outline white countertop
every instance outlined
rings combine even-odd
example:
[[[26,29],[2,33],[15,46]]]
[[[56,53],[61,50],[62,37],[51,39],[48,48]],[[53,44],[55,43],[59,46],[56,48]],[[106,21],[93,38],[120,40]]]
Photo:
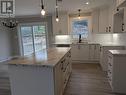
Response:
[[[107,44],[99,44],[104,47],[109,46],[124,46],[126,45],[116,44],[109,43]]]
[[[126,55],[126,50],[110,50],[108,51],[114,55]]]
[[[32,65],[37,66],[55,66],[67,53],[72,48],[61,48],[63,47],[59,48],[60,47],[56,48],[51,48],[47,50],[40,51],[34,54],[27,57],[19,57],[12,59],[7,62],[9,65],[27,65],[30,66],[28,65],[32,66],[30,65],[34,66]]]
[[[93,44],[95,44],[93,45],[98,44],[102,46],[105,47],[118,46],[126,46],[126,45],[117,43],[110,43],[112,42],[105,43],[91,42],[92,41],[87,42],[83,41],[80,43],[79,43],[75,41],[76,42],[67,42],[61,43],[59,42],[55,43],[52,44],[56,45],[68,45],[74,44],[77,45],[75,44],[80,45],[90,44],[88,45]]]

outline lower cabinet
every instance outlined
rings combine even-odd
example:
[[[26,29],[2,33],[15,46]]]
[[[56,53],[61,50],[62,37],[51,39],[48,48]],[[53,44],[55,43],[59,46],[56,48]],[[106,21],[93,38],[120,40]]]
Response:
[[[95,61],[99,61],[100,59],[100,45],[98,44],[90,44],[89,47],[89,60]]]
[[[108,50],[124,50],[126,48],[123,46],[101,46],[100,49],[100,64],[102,68],[103,71],[107,71],[108,69],[108,64],[107,66],[108,58],[107,60]]]
[[[125,76],[126,70],[126,53],[125,49],[123,53],[123,49],[122,52],[121,50],[122,54],[119,54],[119,50],[118,52],[114,52],[118,54],[113,54],[113,53],[109,51],[108,54],[108,58],[107,56],[108,60],[108,64],[107,62],[108,68],[107,72],[108,76],[108,80],[111,86],[113,92],[116,93],[121,93],[121,95],[124,94],[126,94],[126,74]],[[115,50],[110,50],[113,51]]]
[[[63,95],[64,91],[65,88],[69,79],[70,75],[72,71],[71,64],[71,51],[68,51],[61,59],[57,59],[58,63],[57,63],[53,66],[52,64],[51,66],[45,65],[9,65],[9,74],[10,78],[11,90],[12,95]],[[52,60],[54,59],[49,59]],[[54,61],[49,61],[52,62]],[[52,56],[51,58],[53,58]]]
[[[72,56],[72,61],[78,61],[89,60],[89,45],[87,44],[72,44],[72,52],[71,50],[72,54],[71,53]]]
[[[100,48],[100,45],[98,44],[72,44],[71,48],[72,46],[71,56],[72,54],[72,61],[75,62],[77,61],[82,62],[98,62],[100,57],[100,50],[99,52]]]
[[[58,63],[54,69],[54,73],[55,77],[54,76],[55,80],[54,78],[55,82],[55,95],[63,95],[63,93],[69,79],[70,75],[72,71],[71,62],[71,52],[67,52],[69,53]]]

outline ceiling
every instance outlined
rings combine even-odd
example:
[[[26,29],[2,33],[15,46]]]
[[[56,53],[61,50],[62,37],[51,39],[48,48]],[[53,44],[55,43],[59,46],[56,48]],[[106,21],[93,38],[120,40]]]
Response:
[[[95,8],[102,7],[100,6],[105,6],[111,4],[113,0],[62,0],[62,2],[58,2],[59,8],[59,10],[63,12],[67,12],[71,14],[73,13],[77,13],[77,11],[79,8],[82,9],[82,12],[87,12],[91,11]],[[34,15],[40,15],[41,7],[41,1],[39,0],[15,0],[15,5],[16,9],[15,7],[16,11],[15,9],[16,16]],[[50,14],[51,14],[55,12],[55,0],[44,0],[45,5],[45,9],[49,15]],[[88,1],[89,3],[90,1],[89,5],[84,4]]]

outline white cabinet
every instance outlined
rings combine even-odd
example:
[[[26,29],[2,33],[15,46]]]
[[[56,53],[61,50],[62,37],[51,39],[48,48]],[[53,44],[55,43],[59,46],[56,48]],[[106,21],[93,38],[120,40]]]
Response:
[[[106,7],[101,8],[96,10],[93,10],[92,15],[92,26],[93,28],[92,27],[93,33],[108,33],[113,32],[113,15],[114,11],[113,13],[115,7],[114,4],[114,0],[112,4],[113,4],[113,5]]]
[[[109,8],[107,7],[105,8],[100,8],[99,19],[99,33],[103,33],[107,32],[105,33],[109,32],[108,29],[109,23],[108,25],[109,19],[108,20],[109,16]]]
[[[50,56],[49,59],[51,61],[47,61],[50,63],[46,63],[48,62],[44,60],[43,61],[40,59],[38,63],[34,63],[35,64],[31,65],[32,61],[35,62],[36,59],[28,59],[27,61],[22,59],[24,59],[23,57],[20,61],[22,60],[27,63],[25,65],[25,62],[24,65],[22,64],[12,64],[8,66],[9,68],[9,72],[11,88],[11,94],[14,95],[63,95],[64,90],[67,84],[69,78],[72,71],[71,64],[71,52],[70,50],[66,52],[61,50],[61,52],[65,52],[64,54],[60,53],[60,56],[57,52],[54,57],[53,55],[47,55]],[[20,62],[16,60],[15,61],[11,60],[10,62]],[[50,54],[54,53],[53,50],[52,50]],[[41,63],[42,61],[45,64],[41,65]],[[52,64],[56,62],[59,62],[54,65]],[[31,64],[27,64],[28,63],[30,63]],[[60,52],[60,49],[59,50]],[[62,59],[59,59],[60,58]]]
[[[55,77],[54,76],[55,80],[55,95],[63,95],[64,90],[67,84],[69,78],[72,71],[71,62],[71,52],[67,52],[69,53],[67,54],[66,55],[59,63],[59,65],[58,63],[54,69],[54,73]]]
[[[118,11],[115,12],[114,16],[114,20],[113,29],[115,33],[122,32],[126,31],[125,30],[125,26],[124,28],[125,24],[125,19],[124,21],[125,16],[124,12],[124,8],[119,8]]]
[[[81,61],[85,60],[89,60],[89,45],[87,44],[72,44],[72,52],[71,50],[72,54],[72,60]]]
[[[126,50],[110,50],[108,54],[108,61],[107,66],[108,64],[108,70],[107,72],[108,76],[108,80],[112,88],[112,91],[116,93],[121,93],[126,94],[126,74],[125,76],[126,70]]]
[[[99,61],[100,55],[100,50],[99,52],[100,48],[100,45],[98,44],[90,44],[89,47],[89,60],[95,61]]]
[[[123,46],[101,46],[100,49],[100,64],[103,70],[103,71],[107,71],[108,69],[108,64],[107,66],[108,58],[107,60],[108,50],[114,50],[112,49],[120,50],[124,50],[126,48]]]
[[[119,7],[125,7],[126,5],[126,0],[116,0],[116,6]]]
[[[124,26],[123,27],[125,33],[126,31],[126,6],[124,9]]]
[[[100,54],[99,48],[100,50],[100,45],[98,44],[72,44],[72,48],[71,53],[72,57],[72,61],[87,62],[96,62],[97,61],[98,63]]]

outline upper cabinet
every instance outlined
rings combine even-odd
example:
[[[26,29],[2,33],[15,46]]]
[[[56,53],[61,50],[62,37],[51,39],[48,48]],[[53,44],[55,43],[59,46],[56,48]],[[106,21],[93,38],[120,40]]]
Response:
[[[114,14],[114,22],[113,27],[114,33],[117,33],[124,32],[125,28],[124,30],[125,26],[124,28],[124,9],[120,9],[119,11]]]
[[[69,17],[67,13],[67,11],[65,14],[65,12],[63,13],[59,13],[59,22],[56,22],[56,17],[54,14],[52,18],[53,28],[53,34],[56,35],[68,35],[68,25],[69,27],[68,23],[69,19],[68,21]]]
[[[126,0],[116,0],[116,2],[114,14],[113,16],[114,20],[113,23],[114,21],[113,26],[113,32],[117,33],[126,32]]]
[[[116,0],[116,6],[119,7],[125,7],[126,5],[126,0]]]
[[[108,17],[109,19],[109,14],[108,16],[109,12],[108,9],[109,11],[108,7],[104,7],[106,8],[100,8],[99,11],[99,33],[105,33],[110,32],[108,28],[109,26],[108,21],[109,21]]]
[[[92,15],[92,29],[93,33],[109,33],[113,32],[113,25],[112,27],[113,23],[113,7],[112,6],[108,7],[109,6],[98,9],[93,10]]]

